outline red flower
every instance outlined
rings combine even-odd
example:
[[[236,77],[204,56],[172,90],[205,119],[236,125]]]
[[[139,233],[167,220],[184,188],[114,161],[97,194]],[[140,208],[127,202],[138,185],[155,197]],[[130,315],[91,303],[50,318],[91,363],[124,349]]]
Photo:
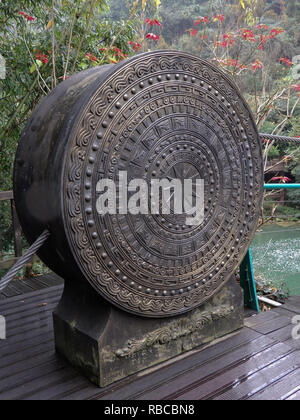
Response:
[[[246,40],[253,42],[255,42],[255,37],[254,33],[250,30],[249,29],[245,29],[243,32],[243,38]]]
[[[20,11],[19,10],[19,15],[21,15],[27,19],[27,21],[34,21],[35,19],[35,18],[31,16],[24,12]]]
[[[194,26],[195,26],[199,24],[204,23],[208,24],[209,22],[209,17],[207,16],[203,17],[201,17],[195,21]]]
[[[124,54],[124,52],[122,50],[115,46],[114,46],[112,47],[111,48],[111,49],[115,55],[116,56],[122,59],[127,58],[128,58],[128,55]]]
[[[186,32],[190,32],[190,34],[192,38],[197,36],[198,31],[195,29],[191,29],[188,31]]]
[[[282,32],[286,32],[282,29],[280,28],[275,28],[271,30],[270,33],[271,37],[274,38],[279,34],[284,33]]]
[[[158,41],[160,38],[160,36],[152,33],[148,33],[146,36],[147,39],[152,39],[150,40]]]
[[[264,30],[269,30],[269,25],[264,24],[260,24],[256,26],[257,29]]]
[[[258,60],[255,60],[252,64],[252,68],[255,72],[257,69],[261,69],[265,66]]]
[[[238,67],[239,65],[238,61],[236,60],[231,59],[227,60],[227,61],[226,65],[234,67]]]
[[[300,92],[300,84],[296,85],[293,85],[292,87],[295,92]]]
[[[149,24],[152,28],[153,25],[162,26],[162,24],[156,19],[152,20],[148,18],[148,19],[145,20],[145,23]]]
[[[286,183],[292,181],[290,178],[282,176],[278,176],[280,177],[274,177],[270,180],[273,181],[281,181],[282,183]]]
[[[139,51],[142,47],[142,45],[140,43],[136,42],[137,43],[130,41],[129,43],[136,52],[140,52]]]
[[[260,38],[260,42],[259,49],[262,51],[264,47],[265,42],[271,38],[272,37],[268,35],[266,36],[261,34],[259,36]]]
[[[292,65],[294,65],[294,63],[287,58],[285,56],[284,58],[280,58],[279,61],[279,62],[284,63],[289,67]]]
[[[219,21],[222,23],[224,22],[225,16],[224,14],[217,14],[219,15],[215,15],[213,18],[213,20],[214,22]]]
[[[216,45],[219,45],[223,47],[227,47],[228,45],[232,46],[234,44],[235,40],[232,34],[224,34],[223,36],[223,40],[225,41],[221,42],[216,42]]]
[[[48,61],[48,56],[44,54],[41,54],[40,51],[37,50],[36,52],[36,56],[37,60],[38,60],[44,63],[45,64],[47,64],[49,60]]]
[[[93,55],[89,53],[86,53],[86,57],[88,57],[90,61],[97,62],[98,62],[98,59]]]
[[[236,60],[230,59],[226,60],[218,59],[217,60],[221,65],[226,66],[238,68],[242,70],[246,69],[249,67],[245,65],[240,63]]]

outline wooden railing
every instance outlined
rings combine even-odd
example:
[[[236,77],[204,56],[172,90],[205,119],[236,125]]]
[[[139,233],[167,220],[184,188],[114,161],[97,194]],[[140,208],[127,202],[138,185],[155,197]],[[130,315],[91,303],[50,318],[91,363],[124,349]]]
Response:
[[[14,235],[14,255],[7,259],[3,260],[3,246],[1,238],[1,232],[0,235],[0,269],[7,269],[11,268],[14,264],[22,255],[22,230],[18,218],[17,214],[13,194],[12,190],[7,192],[0,192],[0,201],[10,201],[11,205],[11,211],[12,223]]]

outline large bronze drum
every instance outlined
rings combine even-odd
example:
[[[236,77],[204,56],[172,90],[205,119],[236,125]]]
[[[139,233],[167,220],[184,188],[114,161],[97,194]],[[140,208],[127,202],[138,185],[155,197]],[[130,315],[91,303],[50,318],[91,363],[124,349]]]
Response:
[[[212,64],[189,54],[170,51],[161,51],[139,55],[116,65],[107,65],[77,74],[59,85],[36,109],[22,135],[16,158],[14,179],[16,200],[20,222],[29,241],[33,242],[46,227],[52,234],[40,252],[40,257],[50,268],[69,282],[89,282],[100,295],[121,309],[144,317],[169,317],[189,311],[205,302],[224,286],[240,263],[250,244],[257,226],[263,193],[263,170],[261,148],[258,132],[249,108],[233,82]],[[96,186],[100,179],[107,178],[118,182],[119,171],[128,171],[128,179],[145,179],[149,185],[152,179],[197,177],[204,180],[205,216],[200,225],[186,225],[184,215],[119,214],[100,216],[96,209],[97,197]]]

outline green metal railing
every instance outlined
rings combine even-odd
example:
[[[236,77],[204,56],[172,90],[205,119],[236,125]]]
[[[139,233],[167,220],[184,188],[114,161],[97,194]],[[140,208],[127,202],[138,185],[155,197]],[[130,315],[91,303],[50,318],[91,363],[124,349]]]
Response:
[[[258,312],[260,311],[255,281],[254,274],[251,252],[251,249],[249,249],[240,267],[240,282],[241,286],[244,290],[245,307],[252,309]],[[270,190],[293,189],[300,189],[300,184],[265,184],[264,187],[265,190]]]
[[[300,184],[265,184],[264,187],[265,190],[272,190],[289,189],[296,189],[300,188]]]

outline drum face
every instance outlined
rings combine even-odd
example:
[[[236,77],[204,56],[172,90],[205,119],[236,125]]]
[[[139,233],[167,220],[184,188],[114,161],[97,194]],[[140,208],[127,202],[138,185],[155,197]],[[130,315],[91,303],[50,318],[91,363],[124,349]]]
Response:
[[[56,129],[46,132],[40,129],[34,144],[29,135],[35,120],[34,115],[22,138],[16,161],[15,188],[21,219],[30,240],[44,224],[51,226],[52,239],[42,252],[42,256],[50,266],[69,281],[86,280],[105,298],[120,308],[140,316],[163,317],[178,315],[201,305],[223,287],[243,258],[256,230],[263,194],[263,170],[260,140],[250,110],[234,84],[214,66],[200,59],[185,53],[163,51],[140,55],[119,65],[81,73],[72,90],[72,77],[67,88],[61,88],[58,101],[52,96],[52,103],[60,117],[55,116]],[[151,214],[151,186],[154,180],[163,181],[192,179],[203,180],[204,202],[204,217],[196,224],[187,223],[187,214],[162,214]],[[127,214],[99,214],[99,181],[109,180],[120,189],[120,174],[126,174],[128,182],[141,179],[149,187],[142,197],[149,214],[132,214],[129,207]],[[26,142],[32,146],[42,145],[47,156],[36,170],[33,157],[25,166]],[[43,218],[30,214],[26,219],[22,218],[23,206],[32,207],[38,195],[44,202]],[[45,114],[39,116],[39,127],[53,123]],[[70,106],[63,107],[62,101],[67,101],[71,90],[73,94]],[[45,109],[49,104],[50,96],[39,106]],[[28,228],[28,223],[35,225],[32,230]],[[45,195],[44,188],[48,188],[49,194]],[[28,171],[35,176],[28,177]]]

